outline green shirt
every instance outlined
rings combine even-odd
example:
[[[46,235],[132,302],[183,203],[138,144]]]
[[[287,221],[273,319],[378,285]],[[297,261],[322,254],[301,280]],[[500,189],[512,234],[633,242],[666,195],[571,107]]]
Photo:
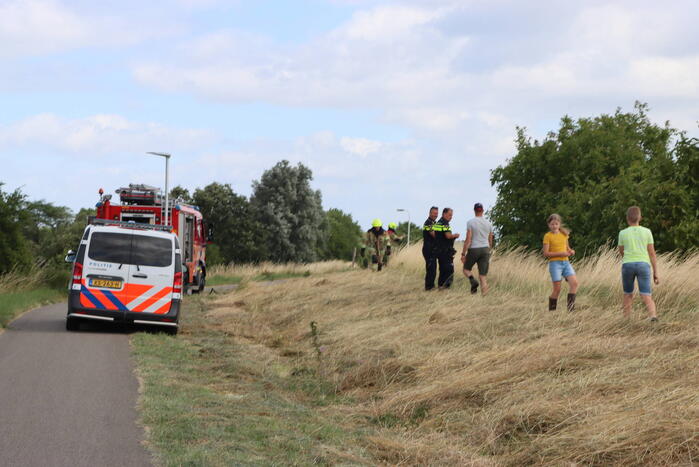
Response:
[[[650,264],[650,258],[648,252],[647,245],[654,243],[653,236],[651,230],[647,228],[639,226],[631,226],[619,232],[618,245],[624,247],[624,252],[623,263],[640,262],[645,262]]]

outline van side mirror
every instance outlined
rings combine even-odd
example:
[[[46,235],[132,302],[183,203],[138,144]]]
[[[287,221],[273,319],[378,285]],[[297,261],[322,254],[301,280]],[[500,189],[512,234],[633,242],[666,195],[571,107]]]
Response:
[[[66,255],[64,259],[65,262],[68,263],[72,263],[75,261],[76,257],[76,252],[73,250],[69,250]]]

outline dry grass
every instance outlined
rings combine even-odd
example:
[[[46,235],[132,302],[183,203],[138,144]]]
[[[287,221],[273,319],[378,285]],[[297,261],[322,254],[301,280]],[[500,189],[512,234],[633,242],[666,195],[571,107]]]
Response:
[[[14,270],[0,276],[0,294],[5,293],[11,293],[30,290],[38,287],[43,284],[49,276],[46,271],[46,270],[39,267],[35,267],[27,271],[21,272]]]
[[[550,285],[544,262],[537,256],[518,251],[494,254],[490,272],[491,292],[488,297],[470,295],[461,276],[449,292],[422,292],[423,267],[418,245],[399,254],[388,269],[380,273],[361,270],[290,280],[272,287],[257,283],[215,301],[209,312],[212,324],[226,331],[232,340],[274,348],[278,361],[266,364],[318,369],[319,378],[331,383],[336,393],[355,403],[333,403],[322,409],[343,416],[354,424],[376,427],[376,432],[358,441],[381,463],[396,465],[692,465],[699,462],[699,325],[696,318],[699,298],[699,254],[682,260],[668,255],[660,258],[661,285],[654,291],[661,322],[648,323],[639,303],[631,320],[621,318],[619,262],[611,251],[576,265],[580,285],[577,313],[545,311]],[[316,321],[320,335],[314,348],[309,322]]]
[[[242,279],[242,281],[259,280],[260,278],[269,277],[270,279],[292,277],[297,277],[323,274],[331,272],[347,271],[349,268],[349,264],[341,261],[327,261],[308,264],[298,264],[294,263],[286,264],[278,264],[266,262],[256,264],[224,265],[214,266],[209,269],[207,273],[209,278],[220,277],[234,277]]]

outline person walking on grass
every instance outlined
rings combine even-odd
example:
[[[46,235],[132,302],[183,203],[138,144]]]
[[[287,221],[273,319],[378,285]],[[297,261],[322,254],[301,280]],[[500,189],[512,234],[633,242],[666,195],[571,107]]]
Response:
[[[442,212],[442,217],[432,226],[435,233],[436,247],[436,255],[439,267],[439,271],[438,286],[441,290],[450,288],[453,281],[454,270],[453,261],[456,250],[453,248],[455,240],[461,235],[452,233],[450,222],[453,216],[453,210],[450,208],[444,208]]]
[[[549,298],[549,311],[556,310],[558,298],[561,291],[561,283],[563,277],[568,282],[569,288],[569,292],[567,296],[567,309],[571,312],[575,310],[575,303],[578,284],[574,269],[570,263],[569,258],[575,254],[574,250],[570,248],[569,241],[569,230],[563,226],[561,216],[557,214],[553,214],[548,217],[547,222],[550,231],[545,234],[543,241],[543,253],[549,262],[549,270],[551,277],[553,288],[552,292]]]
[[[490,255],[493,244],[493,229],[491,223],[483,217],[484,211],[482,203],[476,203],[474,206],[475,217],[471,219],[467,222],[467,229],[466,238],[462,249],[461,260],[463,264],[463,272],[469,281],[471,286],[471,293],[476,295],[479,283],[475,278],[472,272],[473,266],[477,264],[482,295],[486,295],[489,288],[487,281],[487,277],[489,266]]]
[[[382,226],[383,225],[380,219],[374,219],[372,222],[372,227],[365,233],[365,249],[366,253],[365,260],[366,267],[370,267],[373,271],[373,265],[377,265],[377,270],[382,271],[385,250],[388,240],[388,236]]]
[[[436,222],[438,215],[438,207],[432,206],[429,211],[428,217],[424,223],[423,228],[423,241],[422,254],[425,261],[425,290],[428,291],[434,289],[436,276],[437,263],[437,259],[435,250],[436,246],[436,236],[433,228]]]
[[[653,282],[658,286],[659,280],[656,255],[652,233],[650,229],[640,226],[641,216],[641,209],[637,206],[628,207],[626,218],[629,227],[619,232],[618,245],[619,252],[623,259],[622,263],[623,309],[624,317],[629,318],[631,314],[635,281],[638,282],[639,293],[646,307],[651,322],[658,322],[656,306],[652,297],[651,282],[651,265]]]

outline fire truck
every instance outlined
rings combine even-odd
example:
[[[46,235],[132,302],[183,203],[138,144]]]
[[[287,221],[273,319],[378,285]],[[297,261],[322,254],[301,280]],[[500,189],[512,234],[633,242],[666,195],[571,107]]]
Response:
[[[197,207],[185,204],[181,199],[169,200],[167,223],[178,237],[182,250],[183,272],[183,280],[185,292],[199,293],[204,290],[206,278],[206,246],[211,237],[210,230],[204,223],[203,216]],[[120,188],[114,192],[119,195],[119,204],[112,204],[112,194],[105,194],[101,187],[99,191],[100,198],[96,206],[96,218],[121,222],[149,224],[154,225],[165,225],[165,198],[159,188],[140,184],[129,184],[129,186]]]

